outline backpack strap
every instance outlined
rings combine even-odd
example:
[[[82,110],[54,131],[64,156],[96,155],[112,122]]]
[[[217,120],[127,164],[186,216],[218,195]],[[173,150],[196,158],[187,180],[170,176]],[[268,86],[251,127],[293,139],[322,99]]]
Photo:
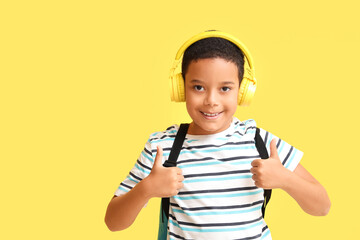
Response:
[[[189,124],[181,124],[177,133],[171,149],[171,151],[168,160],[165,161],[163,165],[165,167],[174,167],[178,164],[176,164],[177,160],[178,157],[186,135],[189,127]]]
[[[163,165],[165,167],[176,167],[177,163],[176,164],[179,155],[189,127],[189,124],[181,124],[177,133],[171,149],[171,151],[168,160],[165,161]],[[162,198],[161,207],[162,205],[162,210],[166,217],[169,218],[169,207],[170,199],[168,198]],[[162,217],[162,223],[164,219]]]
[[[181,124],[174,140],[168,160],[165,161],[163,165],[165,167],[176,167],[177,163],[177,159],[179,155],[187,132],[190,124]],[[254,138],[256,147],[261,159],[268,159],[269,157],[265,144],[262,139],[260,135],[260,129],[256,127],[256,133]],[[163,223],[164,221],[164,213],[167,220],[169,217],[169,210],[170,198],[162,198],[161,205],[162,208],[161,213],[161,217]],[[271,197],[272,189],[264,189],[264,200],[262,208],[262,213],[264,219],[265,216],[265,209]]]
[[[263,140],[260,135],[260,129],[258,128],[256,128],[256,132],[254,140],[255,140],[255,144],[261,158],[262,159],[268,159],[269,157],[265,144],[263,141]],[[272,190],[270,189],[264,189],[264,201],[262,207],[262,211],[263,219],[265,216],[265,209],[271,197]]]

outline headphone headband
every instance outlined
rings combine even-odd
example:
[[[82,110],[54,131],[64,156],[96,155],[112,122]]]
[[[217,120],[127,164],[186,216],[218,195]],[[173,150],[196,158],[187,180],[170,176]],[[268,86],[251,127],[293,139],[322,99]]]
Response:
[[[194,36],[188,40],[181,46],[176,55],[175,60],[176,62],[179,61],[182,56],[187,48],[192,44],[202,39],[213,37],[217,37],[222,38],[228,40],[233,43],[240,48],[246,58],[246,59],[251,70],[251,75],[254,76],[255,71],[253,61],[251,56],[249,52],[243,43],[235,37],[233,35],[215,30],[211,30],[209,31],[203,32]]]

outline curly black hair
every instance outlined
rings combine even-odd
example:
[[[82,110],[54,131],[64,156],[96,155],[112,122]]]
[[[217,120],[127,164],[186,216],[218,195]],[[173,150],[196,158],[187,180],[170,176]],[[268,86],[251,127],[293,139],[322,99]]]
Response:
[[[190,45],[185,51],[183,56],[182,67],[182,76],[185,81],[185,75],[191,62],[199,59],[216,58],[221,58],[225,60],[233,62],[238,68],[238,72],[239,84],[240,84],[244,74],[244,55],[240,48],[233,43],[225,39],[217,37],[212,37],[199,40]]]

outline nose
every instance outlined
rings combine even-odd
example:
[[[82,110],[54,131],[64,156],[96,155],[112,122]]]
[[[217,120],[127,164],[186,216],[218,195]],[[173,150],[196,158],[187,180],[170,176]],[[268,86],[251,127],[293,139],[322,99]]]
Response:
[[[218,103],[219,99],[219,97],[217,93],[215,92],[217,91],[208,91],[205,96],[204,101],[204,105],[215,106],[216,106],[220,103]]]

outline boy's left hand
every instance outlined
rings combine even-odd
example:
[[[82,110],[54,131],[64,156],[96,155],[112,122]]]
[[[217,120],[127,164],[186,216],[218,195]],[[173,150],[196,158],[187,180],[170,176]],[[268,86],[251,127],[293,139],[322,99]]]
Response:
[[[252,178],[255,182],[256,186],[264,189],[268,189],[281,188],[286,182],[286,178],[290,171],[283,166],[278,155],[276,144],[276,140],[272,139],[270,146],[270,157],[267,159],[257,159],[251,162],[252,167],[249,171],[253,174]]]

